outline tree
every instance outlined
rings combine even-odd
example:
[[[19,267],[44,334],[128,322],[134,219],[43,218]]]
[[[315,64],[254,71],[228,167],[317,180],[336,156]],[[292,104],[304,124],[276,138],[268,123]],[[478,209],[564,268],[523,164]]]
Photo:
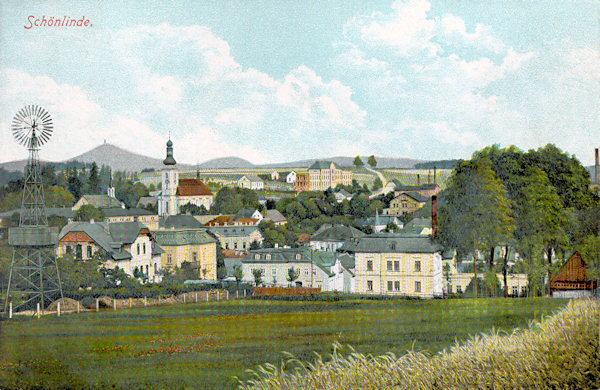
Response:
[[[208,210],[202,204],[200,207],[192,203],[187,203],[182,206],[180,206],[180,214],[202,215],[206,215],[208,214]]]
[[[361,159],[359,155],[358,154],[355,158],[353,163],[355,167],[360,168],[364,166],[364,164]]]
[[[532,166],[527,169],[522,179],[523,183],[520,193],[520,201],[515,205],[516,227],[514,234],[517,245],[517,250],[524,255],[529,262],[533,262],[537,258],[536,254],[546,253],[548,264],[548,283],[551,278],[552,254],[561,246],[566,244],[568,239],[566,234],[568,218],[560,198],[551,184],[545,172],[539,168]],[[539,257],[543,259],[543,255]]]
[[[377,162],[374,155],[371,155],[368,160],[368,164],[373,168],[376,167],[377,163]]]
[[[233,275],[235,279],[237,284],[239,285],[243,277],[243,274],[241,266],[235,266],[234,269]]]
[[[80,179],[78,177],[74,176],[70,176],[67,181],[68,190],[72,195],[74,199],[78,200],[81,198],[82,192],[82,183]]]
[[[101,210],[90,205],[82,205],[76,212],[75,217],[75,221],[87,222],[93,219],[95,221],[102,221],[104,218],[103,214]]]
[[[290,286],[293,286],[294,281],[298,279],[300,275],[300,271],[295,269],[292,267],[291,266],[288,270],[287,280],[290,282]]]
[[[384,186],[380,178],[378,177],[377,176],[373,183],[372,190],[372,191],[376,191]]]
[[[260,249],[260,243],[257,241],[255,240],[251,242],[250,247],[249,249],[252,250]]]
[[[493,250],[498,244],[505,243],[510,237],[514,226],[511,211],[512,202],[506,196],[506,191],[492,169],[490,161],[484,158],[479,158],[467,162],[459,161],[450,180],[444,196],[444,200],[439,209],[439,225],[440,239],[446,246],[456,248],[459,255],[473,254],[474,266],[477,259],[477,252],[485,253],[490,249],[490,269],[493,264]],[[477,296],[477,271],[475,266],[475,277],[473,281],[475,285],[474,290]]]
[[[100,181],[97,164],[93,161],[92,165],[88,179],[88,192],[91,194],[99,194],[100,192]]]
[[[443,267],[443,274],[447,284],[448,288],[447,292],[448,290],[449,292],[451,285],[451,269],[450,264],[446,262]]]
[[[255,269],[251,271],[254,278],[255,284],[255,286],[259,286],[262,282],[262,278],[264,271],[263,269]]]

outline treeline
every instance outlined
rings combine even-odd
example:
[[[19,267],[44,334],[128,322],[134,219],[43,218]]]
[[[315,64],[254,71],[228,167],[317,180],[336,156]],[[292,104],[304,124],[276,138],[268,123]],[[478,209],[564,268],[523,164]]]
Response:
[[[435,168],[440,169],[454,169],[454,168],[457,164],[459,160],[453,159],[451,160],[442,160],[419,163],[415,164],[414,167],[416,169],[431,169]]]
[[[535,294],[543,294],[544,278],[550,279],[572,252],[579,249],[590,266],[588,273],[594,278],[597,274],[596,269],[600,252],[600,211],[598,197],[591,192],[589,174],[576,158],[549,144],[542,148],[525,152],[513,146],[503,149],[495,145],[476,152],[469,161],[459,160],[451,177],[447,188],[440,197],[439,224],[440,239],[445,245],[457,249],[459,256],[484,254],[489,271],[494,269],[494,251],[499,245],[514,249],[521,257],[523,270],[529,274],[530,290]]]

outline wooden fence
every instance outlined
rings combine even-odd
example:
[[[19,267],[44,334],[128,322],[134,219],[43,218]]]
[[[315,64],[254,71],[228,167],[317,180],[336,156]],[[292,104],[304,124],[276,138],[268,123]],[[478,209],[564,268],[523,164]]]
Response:
[[[302,295],[317,294],[321,292],[321,288],[315,288],[293,287],[290,288],[286,287],[254,287],[252,296],[289,296]]]

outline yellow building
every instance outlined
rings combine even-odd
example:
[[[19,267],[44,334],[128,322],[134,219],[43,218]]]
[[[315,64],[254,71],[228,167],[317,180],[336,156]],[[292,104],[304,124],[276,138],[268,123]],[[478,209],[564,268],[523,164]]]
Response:
[[[261,244],[263,240],[262,234],[257,226],[241,226],[219,226],[211,227],[210,230],[218,239],[223,249],[248,251],[250,249],[250,245],[254,242]]]
[[[442,264],[443,248],[428,236],[416,235],[385,234],[377,235],[377,234],[354,239],[352,243],[342,248],[342,250],[348,249],[355,253],[355,292],[363,294],[412,296],[412,297],[431,298],[443,295]]]
[[[174,229],[172,230],[159,230],[152,232],[155,238],[157,243],[164,252],[161,257],[161,261],[164,269],[172,270],[179,267],[185,262],[189,262],[198,272],[199,279],[217,280],[216,240],[208,234],[205,230],[197,229]]]
[[[424,196],[417,192],[405,192],[400,194],[390,201],[390,207],[383,209],[383,215],[391,216],[395,216],[399,217],[406,213],[411,213],[417,210],[426,205],[426,204],[430,198]]]
[[[352,185],[352,172],[338,169],[333,162],[318,161],[309,167],[308,172],[308,186],[310,191],[323,191],[329,188],[334,188],[338,185]]]

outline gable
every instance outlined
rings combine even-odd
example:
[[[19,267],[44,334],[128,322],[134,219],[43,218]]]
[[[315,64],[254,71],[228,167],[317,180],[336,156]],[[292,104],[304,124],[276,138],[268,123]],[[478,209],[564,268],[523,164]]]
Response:
[[[89,235],[84,232],[76,231],[71,231],[64,235],[59,241],[60,242],[94,242],[94,241]]]

